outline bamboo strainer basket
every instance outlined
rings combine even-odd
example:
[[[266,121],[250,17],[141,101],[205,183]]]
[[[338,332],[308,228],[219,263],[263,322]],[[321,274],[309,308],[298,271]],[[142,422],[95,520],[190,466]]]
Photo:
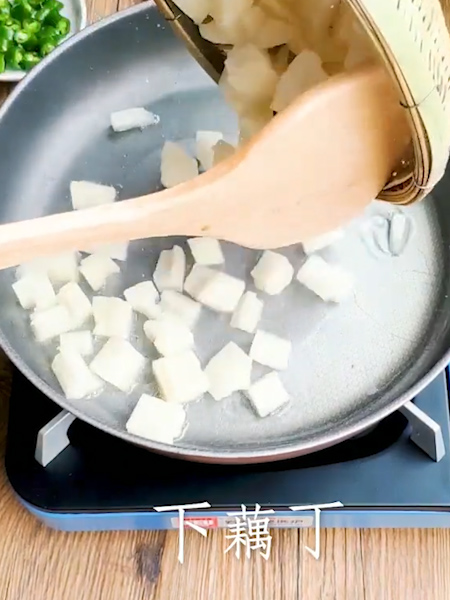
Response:
[[[378,197],[388,202],[406,205],[423,199],[443,177],[448,162],[450,150],[450,40],[440,0],[346,0],[374,45],[381,59],[397,86],[402,104],[408,113],[412,137],[411,156],[406,157]],[[183,14],[171,0],[154,0],[168,21],[172,21],[177,34],[183,38],[189,50],[212,77],[218,81],[223,65],[223,56],[217,48],[202,38],[193,22]]]

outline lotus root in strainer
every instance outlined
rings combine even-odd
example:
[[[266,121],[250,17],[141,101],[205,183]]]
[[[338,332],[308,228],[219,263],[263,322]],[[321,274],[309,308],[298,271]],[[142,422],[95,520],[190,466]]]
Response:
[[[369,58],[374,57],[385,65],[398,88],[401,100],[409,114],[412,137],[411,149],[378,197],[391,203],[408,204],[420,200],[427,195],[443,176],[448,161],[450,144],[450,110],[449,88],[450,66],[450,39],[439,0],[252,0],[237,0],[234,4],[241,12],[250,5],[271,14],[274,18],[299,24],[299,32],[294,42],[269,50],[272,56],[279,51],[276,59],[282,62],[288,60],[286,48],[297,55],[303,47],[319,52],[329,74],[333,73],[333,62],[346,42],[359,39]],[[239,33],[244,26],[238,16],[228,29],[231,36],[223,38],[223,31],[214,31],[214,19],[208,11],[208,7],[218,7],[223,0],[200,0],[193,4],[192,0],[155,0],[158,6],[184,40],[188,48],[212,77],[219,81],[227,51],[239,38]],[[348,22],[348,35],[342,40],[333,28],[340,11],[346,13],[345,18]],[[318,37],[314,35],[320,26],[329,33],[328,39],[322,39],[317,49]],[[190,19],[183,11],[193,6],[195,10]],[[348,57],[343,67],[352,68],[354,62]],[[264,112],[260,124],[271,115]],[[256,31],[255,14],[250,21]]]

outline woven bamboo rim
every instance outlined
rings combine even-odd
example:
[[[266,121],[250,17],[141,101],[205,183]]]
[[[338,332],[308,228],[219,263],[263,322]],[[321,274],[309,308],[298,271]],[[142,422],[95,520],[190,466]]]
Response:
[[[400,98],[408,113],[412,135],[412,148],[378,197],[391,203],[410,204],[424,198],[444,176],[450,152],[450,39],[439,0],[346,0],[372,41],[398,88]],[[176,32],[184,41],[187,47],[206,71],[217,81],[223,66],[224,55],[214,46],[200,37],[197,27],[178,8],[172,0],[154,0],[160,10],[173,25]]]
[[[423,199],[443,177],[449,159],[450,145],[450,39],[439,0],[347,0],[375,45],[398,87],[410,120],[412,135],[412,161],[395,175],[379,196],[380,199],[401,204],[408,204]]]

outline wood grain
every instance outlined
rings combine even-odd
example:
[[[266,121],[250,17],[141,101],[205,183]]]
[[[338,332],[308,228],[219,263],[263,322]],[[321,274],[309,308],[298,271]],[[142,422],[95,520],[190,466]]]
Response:
[[[0,600],[341,600],[447,600],[450,596],[450,530],[323,530],[322,535],[322,554],[319,561],[314,560],[304,549],[305,544],[314,545],[313,531],[273,531],[272,557],[266,562],[257,555],[239,560],[230,553],[225,555],[226,542],[223,531],[208,532],[207,540],[192,530],[186,532],[184,565],[178,563],[178,538],[176,532],[62,533],[51,531],[31,517],[15,500],[7,482],[4,469],[0,467]],[[10,367],[4,356],[0,353],[0,458],[3,458],[10,379]],[[95,20],[129,5],[128,0],[91,0],[90,19]],[[0,89],[0,102],[8,94],[8,87],[3,85]],[[442,1],[450,14],[450,0]]]

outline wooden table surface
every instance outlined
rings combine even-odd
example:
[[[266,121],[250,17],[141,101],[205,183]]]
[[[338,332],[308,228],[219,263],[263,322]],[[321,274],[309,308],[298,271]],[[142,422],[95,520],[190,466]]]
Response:
[[[450,596],[450,530],[322,530],[321,558],[317,561],[304,549],[305,545],[314,546],[313,530],[272,530],[272,552],[267,562],[255,552],[248,560],[244,557],[239,560],[231,553],[224,554],[227,544],[226,531],[209,531],[206,539],[194,531],[186,531],[184,565],[178,563],[178,532],[59,533],[48,529],[27,513],[13,497],[3,469],[0,467],[0,600],[241,600],[404,600],[448,600]],[[0,452],[3,457],[10,379],[10,366],[0,353]],[[90,0],[90,21],[95,21],[132,4],[130,0]],[[8,94],[8,86],[0,87],[0,101]],[[442,0],[446,7],[450,7],[450,0]]]

